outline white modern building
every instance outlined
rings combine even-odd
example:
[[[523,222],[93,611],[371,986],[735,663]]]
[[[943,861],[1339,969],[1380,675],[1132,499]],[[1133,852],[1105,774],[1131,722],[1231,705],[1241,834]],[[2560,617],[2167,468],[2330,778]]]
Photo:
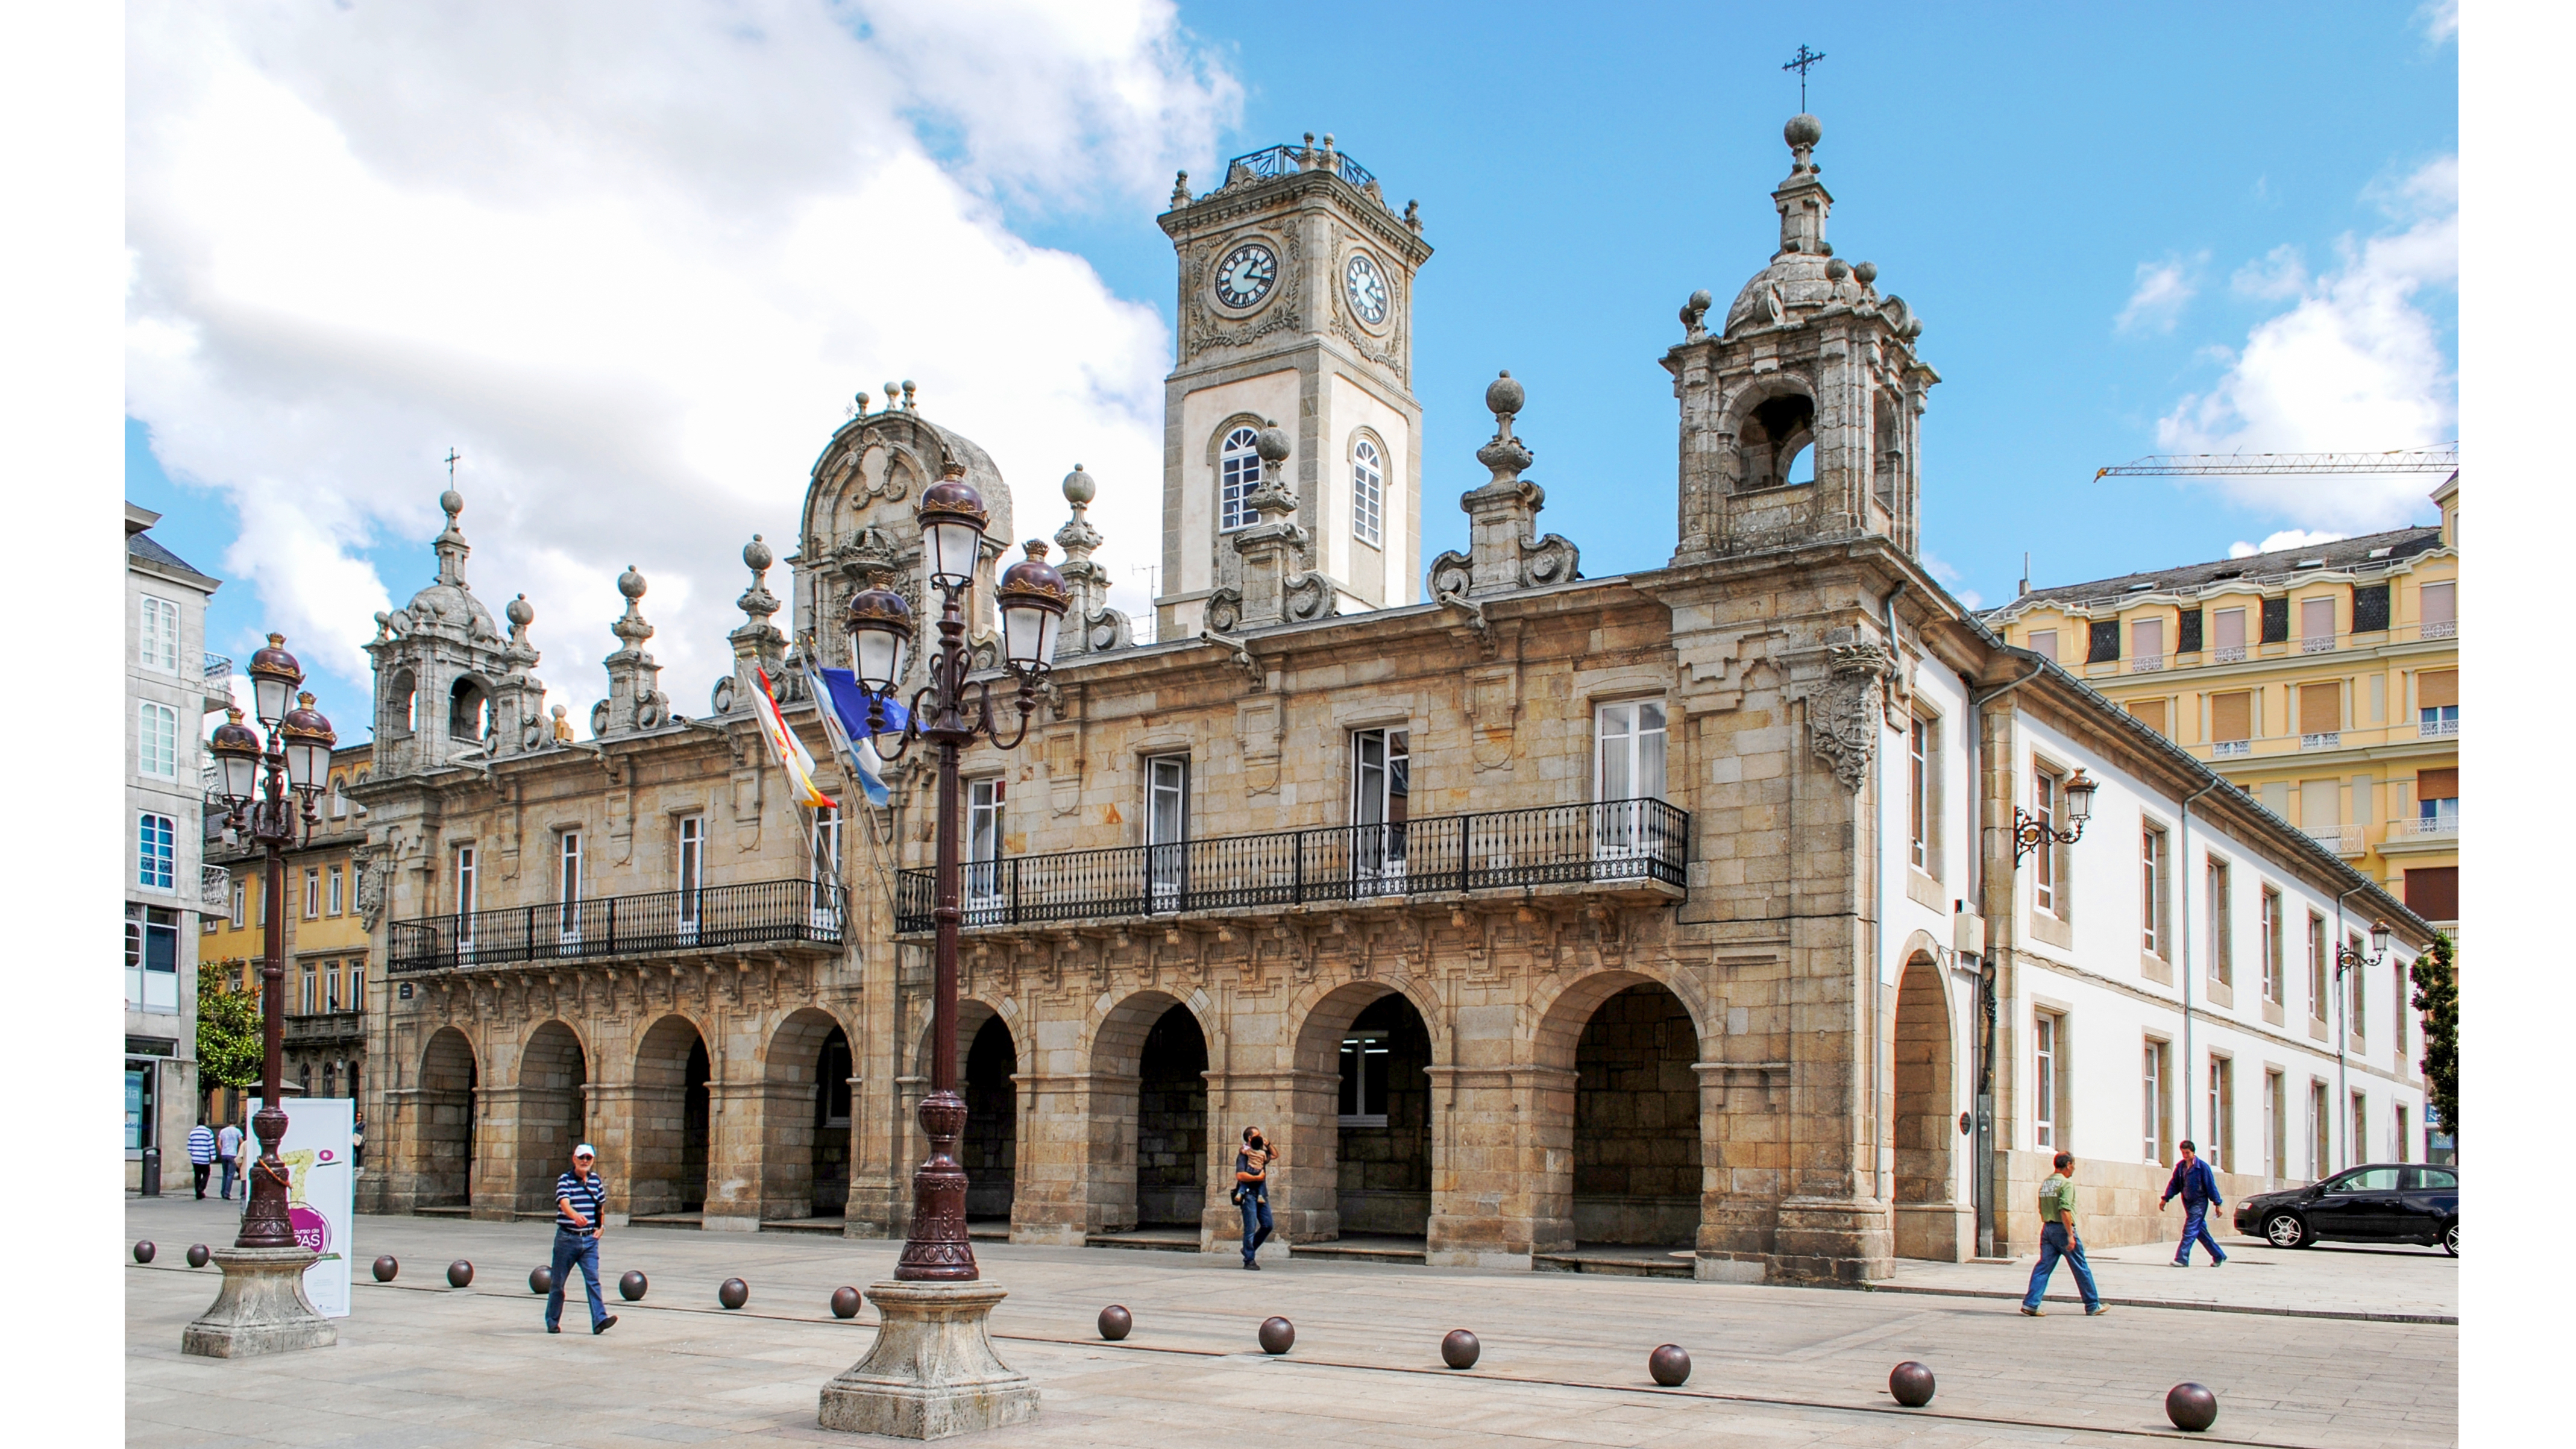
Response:
[[[128,502],[126,506],[126,759],[124,834],[125,1151],[129,1191],[141,1187],[144,1150],[161,1148],[164,1191],[174,1191],[187,1180],[185,1138],[197,1108],[194,1007],[199,915],[223,910],[221,881],[210,900],[202,871],[204,714],[225,706],[231,666],[204,651],[206,606],[220,584],[148,536],[161,515]]]

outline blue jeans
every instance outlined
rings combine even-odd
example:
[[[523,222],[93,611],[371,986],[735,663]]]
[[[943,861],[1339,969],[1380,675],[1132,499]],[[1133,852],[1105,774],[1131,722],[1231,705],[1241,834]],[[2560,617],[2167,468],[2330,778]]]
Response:
[[[1260,1245],[1274,1233],[1274,1225],[1271,1210],[1265,1195],[1247,1191],[1239,1206],[1243,1220],[1242,1253],[1245,1263],[1252,1262]]]
[[[597,1236],[559,1229],[554,1242],[552,1262],[553,1285],[547,1299],[545,1322],[550,1329],[558,1327],[570,1270],[577,1262],[585,1281],[592,1322],[596,1325],[606,1314],[600,1286]]]
[[[220,1185],[220,1197],[225,1200],[229,1200],[232,1194],[236,1172],[236,1159],[232,1157],[220,1157],[218,1161],[221,1176]]]
[[[2214,1263],[2223,1263],[2227,1257],[2206,1225],[2206,1218],[2212,1204],[2206,1203],[2195,1205],[2186,1202],[2187,1215],[2176,1260],[2179,1263],[2188,1263],[2191,1249],[2195,1242],[2205,1245]]]
[[[2061,1256],[2071,1265],[2087,1311],[2099,1307],[2101,1300],[2080,1241],[2071,1241],[2064,1224],[2050,1223],[2043,1227],[2040,1254],[2023,1301],[2024,1308],[2037,1309]]]

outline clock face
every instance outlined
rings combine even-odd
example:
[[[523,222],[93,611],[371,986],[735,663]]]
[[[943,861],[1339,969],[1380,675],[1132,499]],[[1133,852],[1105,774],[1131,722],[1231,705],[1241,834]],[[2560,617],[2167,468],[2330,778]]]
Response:
[[[1214,286],[1218,300],[1230,308],[1249,308],[1265,298],[1273,286],[1277,271],[1276,256],[1269,247],[1257,242],[1245,242],[1226,254],[1215,271]]]
[[[1389,291],[1375,261],[1366,253],[1355,253],[1345,266],[1345,288],[1347,298],[1355,314],[1366,324],[1375,326],[1385,321],[1389,306]]]

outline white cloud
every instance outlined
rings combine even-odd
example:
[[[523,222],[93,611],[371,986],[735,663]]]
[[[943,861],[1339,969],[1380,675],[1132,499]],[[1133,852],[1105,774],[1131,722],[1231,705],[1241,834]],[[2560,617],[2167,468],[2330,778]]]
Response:
[[[2456,39],[2459,27],[2459,0],[2428,0],[2416,12],[2415,19],[2427,41],[2436,44]]]
[[[1142,599],[1129,567],[1158,553],[1162,378],[1170,336],[1151,307],[1115,296],[1081,258],[1028,245],[1003,224],[999,202],[1061,210],[1160,204],[1172,170],[1209,157],[1240,93],[1179,27],[1169,0],[1078,6],[1041,0],[829,4],[822,0],[336,8],[280,3],[205,8],[143,1],[128,17],[128,406],[174,474],[222,490],[243,522],[224,566],[308,659],[362,682],[373,616],[428,581],[444,450],[457,447],[474,588],[494,609],[523,590],[536,608],[540,674],[578,719],[602,692],[620,569],[641,567],[666,691],[691,714],[724,667],[751,533],[790,553],[807,470],[857,390],[911,377],[924,415],[982,442],[1013,483],[1016,537],[1050,536],[1065,514],[1054,482],[1079,459],[1101,482],[1102,556],[1132,611]],[[392,542],[417,573],[380,579],[363,551]],[[335,716],[364,720],[361,700],[329,700]]]
[[[2302,250],[2295,245],[2285,244],[2275,248],[2259,261],[2246,263],[2231,278],[2231,288],[2240,295],[2267,300],[2283,300],[2301,295],[2310,281]]]
[[[2209,256],[2204,251],[2189,258],[2170,256],[2162,262],[2142,262],[2137,266],[2136,282],[2128,302],[2115,321],[2116,330],[2125,333],[2139,331],[2171,332],[2183,308],[2198,293],[2194,274]]]
[[[2314,546],[2341,540],[2350,535],[2335,532],[2288,529],[2271,533],[2258,544],[2241,540],[2231,545],[2228,556],[2232,558],[2246,558],[2259,554]]]
[[[1920,557],[1927,570],[1966,608],[1975,610],[1983,607],[1982,595],[1976,590],[1963,588],[1964,574],[1952,564],[1927,550]]]
[[[2294,307],[2256,324],[2220,379],[2208,391],[2184,397],[2158,424],[2159,442],[2169,452],[2372,451],[2426,446],[2456,437],[2456,384],[2423,294],[2456,286],[2459,245],[2456,159],[2445,156],[2372,193],[2401,229],[2338,243],[2335,268],[2300,280]],[[2429,481],[2410,475],[2316,477],[2293,475],[2212,480],[2240,503],[2274,512],[2303,527],[2358,532],[2399,526],[2422,513]],[[2289,282],[2282,249],[2248,271],[2251,289]]]

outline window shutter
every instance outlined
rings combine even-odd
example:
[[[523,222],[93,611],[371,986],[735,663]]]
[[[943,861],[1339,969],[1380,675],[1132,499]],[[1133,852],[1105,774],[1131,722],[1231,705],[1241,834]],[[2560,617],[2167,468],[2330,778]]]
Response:
[[[2302,640],[2323,639],[2331,638],[2335,633],[2335,602],[2331,597],[2302,600],[2300,611],[2300,636]]]
[[[2419,610],[2424,625],[2451,624],[2456,623],[2456,584],[2449,581],[2424,584],[2419,591]]]
[[[2418,800],[2456,799],[2459,794],[2459,771],[2457,767],[2420,770],[2417,775],[2416,794]]]
[[[2373,585],[2354,585],[2352,597],[2353,633],[2385,632],[2389,626],[2390,604],[2390,586],[2385,583]]]
[[[2285,642],[2288,638],[2289,610],[2287,597],[2266,598],[2262,601],[2261,634],[2260,643]]]
[[[2161,734],[2169,734],[2167,719],[2167,701],[2161,698],[2136,700],[2129,703],[2128,710],[2138,720]]]
[[[2250,690],[2211,696],[2212,726],[2212,739],[2219,742],[2236,742],[2251,739],[2252,696]]]
[[[2212,645],[2216,648],[2243,648],[2247,642],[2245,629],[2246,621],[2245,610],[2241,608],[2217,610],[2213,623],[2215,636]]]
[[[2117,620],[2093,621],[2089,629],[2088,663],[2114,661],[2119,658],[2119,626]]]
[[[2452,866],[2405,870],[2403,888],[2406,907],[2418,916],[2434,921],[2450,921],[2458,919],[2458,867]]]
[[[2028,635],[2027,648],[2052,662],[2059,662],[2060,658],[2057,647],[2057,630],[2034,630]]]
[[[2191,609],[2180,612],[2176,652],[2185,654],[2199,652],[2203,647],[2203,610]]]
[[[2339,731],[2342,727],[2341,695],[2342,687],[2338,681],[2299,685],[2299,731],[2305,735]]]
[[[2131,626],[2131,654],[2133,658],[2160,658],[2165,654],[2163,624],[2162,618],[2135,620]]]
[[[2459,675],[2457,670],[2421,672],[2417,678],[2418,708],[2454,707],[2458,705],[2458,683]]]

